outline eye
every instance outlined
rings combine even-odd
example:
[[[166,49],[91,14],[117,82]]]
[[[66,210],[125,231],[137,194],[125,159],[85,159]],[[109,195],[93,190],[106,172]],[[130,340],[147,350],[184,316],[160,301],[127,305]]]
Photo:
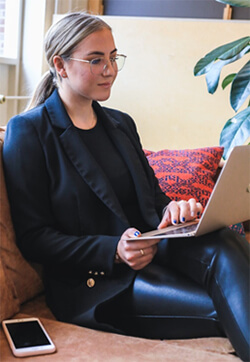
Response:
[[[103,59],[101,58],[97,58],[92,60],[91,59],[91,63],[94,65],[100,65],[98,64],[102,63]]]
[[[116,57],[112,57],[111,59],[110,57],[110,62],[113,63],[114,63],[119,59]]]

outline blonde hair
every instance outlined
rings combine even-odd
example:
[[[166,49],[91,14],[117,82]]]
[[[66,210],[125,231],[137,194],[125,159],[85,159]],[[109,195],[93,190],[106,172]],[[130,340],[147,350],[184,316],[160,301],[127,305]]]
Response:
[[[110,26],[101,19],[96,16],[81,12],[75,12],[67,15],[50,27],[45,37],[45,42],[44,46],[46,59],[49,66],[49,70],[43,76],[32,96],[31,100],[26,109],[27,110],[35,107],[43,103],[52,93],[57,86],[60,79],[56,72],[53,61],[54,56],[58,55],[65,59],[69,58],[79,43],[89,35],[104,28],[111,30]]]

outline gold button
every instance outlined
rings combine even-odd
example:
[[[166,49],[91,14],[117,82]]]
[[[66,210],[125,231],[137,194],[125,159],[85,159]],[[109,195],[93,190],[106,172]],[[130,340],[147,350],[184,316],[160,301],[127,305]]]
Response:
[[[104,271],[101,271],[100,273],[101,275],[105,275]]]
[[[87,281],[87,286],[90,288],[94,287],[95,283],[95,280],[93,278],[89,278]]]

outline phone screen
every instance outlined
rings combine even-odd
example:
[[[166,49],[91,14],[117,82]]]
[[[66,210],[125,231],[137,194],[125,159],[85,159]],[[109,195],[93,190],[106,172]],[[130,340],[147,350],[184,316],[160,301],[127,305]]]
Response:
[[[43,346],[50,345],[50,342],[37,321],[25,321],[27,322],[9,323],[5,325],[8,329],[9,333],[11,336],[16,349],[23,348],[39,346]]]

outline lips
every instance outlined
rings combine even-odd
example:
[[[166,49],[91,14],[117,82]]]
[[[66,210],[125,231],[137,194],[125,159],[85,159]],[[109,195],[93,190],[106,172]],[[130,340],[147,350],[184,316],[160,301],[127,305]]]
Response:
[[[107,82],[99,84],[99,86],[103,87],[104,88],[109,88],[113,85],[112,84],[111,82]]]

